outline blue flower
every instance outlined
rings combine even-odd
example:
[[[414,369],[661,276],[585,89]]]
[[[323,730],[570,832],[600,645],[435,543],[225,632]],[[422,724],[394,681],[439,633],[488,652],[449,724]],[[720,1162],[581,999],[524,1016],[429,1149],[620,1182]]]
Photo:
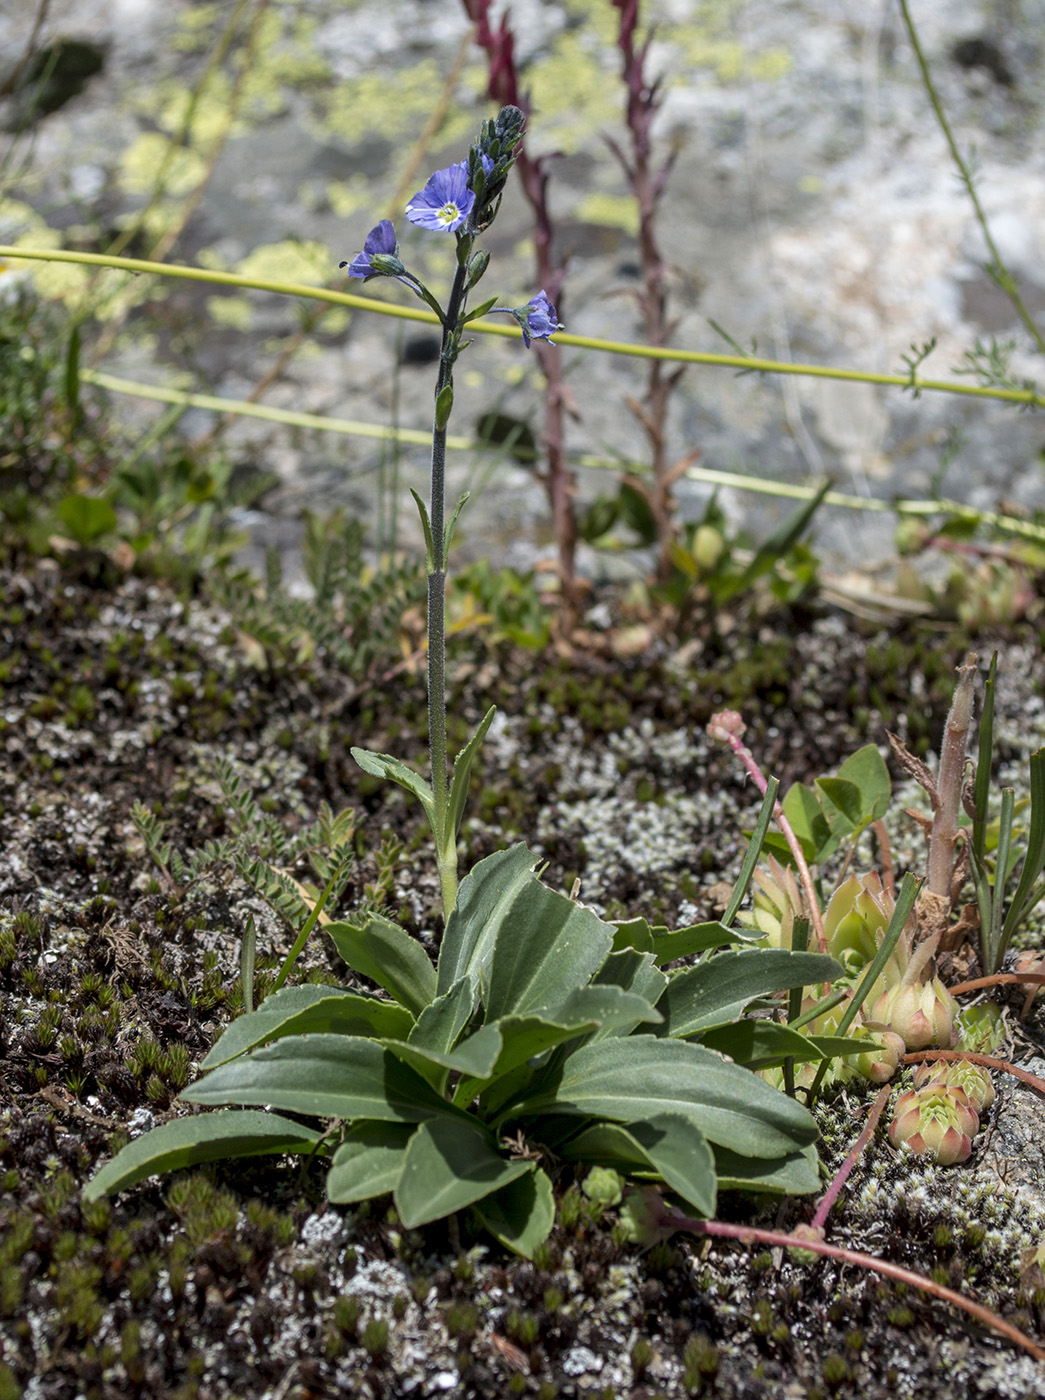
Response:
[[[372,256],[376,254],[395,259],[398,249],[398,245],[393,224],[387,219],[382,221],[366,236],[363,252],[356,255],[350,263],[342,261],[339,266],[346,269],[349,277],[366,278],[377,275],[396,275],[390,270],[373,266]]]
[[[520,325],[525,347],[529,349],[532,339],[542,339],[554,344],[551,340],[551,335],[561,327],[557,319],[556,309],[542,289],[525,307],[514,309],[512,313]]]
[[[433,231],[455,232],[466,221],[475,204],[475,193],[469,189],[467,161],[436,172],[430,177],[425,187],[415,195],[406,207],[407,218],[414,224]]]

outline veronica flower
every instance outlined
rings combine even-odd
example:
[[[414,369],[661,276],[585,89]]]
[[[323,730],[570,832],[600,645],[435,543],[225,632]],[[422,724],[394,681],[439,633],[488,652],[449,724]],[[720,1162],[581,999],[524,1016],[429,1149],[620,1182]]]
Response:
[[[433,231],[455,232],[466,220],[474,207],[476,195],[469,189],[467,161],[433,173],[422,190],[415,194],[406,207],[407,218],[414,224]]]
[[[513,309],[511,313],[519,323],[522,333],[525,347],[529,349],[532,339],[541,339],[551,341],[551,335],[561,327],[557,319],[556,309],[543,289],[528,302],[525,307]]]
[[[342,261],[339,266],[347,269],[347,276],[365,279],[377,275],[397,275],[392,267],[374,266],[372,259],[374,255],[380,255],[384,258],[397,259],[398,246],[393,224],[385,218],[366,236],[363,252],[358,254],[349,262]],[[398,270],[402,270],[401,263]]]

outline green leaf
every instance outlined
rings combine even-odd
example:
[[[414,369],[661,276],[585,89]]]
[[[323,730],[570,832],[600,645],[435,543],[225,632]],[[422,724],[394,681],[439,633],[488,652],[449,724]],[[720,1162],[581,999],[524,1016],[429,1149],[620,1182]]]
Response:
[[[789,790],[782,803],[782,807],[807,860],[814,863],[820,863],[837,848],[839,841],[832,831],[815,793],[803,783],[795,783]],[[771,839],[767,836],[766,845],[778,850],[783,837]],[[783,849],[784,858],[790,861],[791,857],[785,841]]]
[[[362,1122],[349,1129],[342,1144],[335,1152],[326,1183],[327,1198],[334,1203],[345,1204],[368,1199],[393,1192],[400,1181],[407,1146],[417,1127],[413,1124],[381,1122]]]
[[[886,813],[892,796],[891,781],[888,768],[876,745],[868,744],[856,751],[840,767],[836,776],[817,779],[816,785],[828,799],[829,809],[825,814],[835,835],[855,836]]]
[[[84,1200],[91,1201],[133,1185],[147,1177],[226,1158],[305,1151],[311,1149],[322,1138],[320,1133],[279,1116],[255,1110],[230,1110],[175,1119],[133,1140],[93,1176],[83,1190]]]
[[[654,935],[646,919],[641,917],[625,921],[614,921],[612,925],[615,929],[613,944],[613,950],[618,952],[629,947],[641,952],[652,951],[654,946]]]
[[[81,546],[89,546],[102,535],[112,532],[117,528],[118,520],[112,505],[106,500],[75,493],[63,498],[56,507],[56,513],[72,539]]]
[[[486,735],[496,711],[496,706],[491,706],[475,732],[464,747],[455,757],[448,801],[447,838],[455,841],[460,828],[467,796],[471,766],[476,754]]]
[[[410,1139],[394,1198],[403,1226],[410,1230],[459,1211],[533,1170],[532,1162],[510,1161],[499,1154],[487,1134],[478,1124],[464,1120],[443,1119],[424,1123]]]
[[[211,1070],[259,1045],[285,1036],[313,1032],[327,1032],[353,1036],[406,1038],[414,1022],[409,1012],[397,1004],[335,989],[307,984],[280,990],[270,995],[257,1010],[240,1017],[225,1030],[200,1065],[203,1070]]]
[[[613,944],[613,929],[589,910],[543,884],[529,871],[513,888],[512,898],[499,909],[486,998],[487,1019],[545,1009],[561,1004],[564,992],[585,986],[604,962]]]
[[[501,1048],[496,1026],[487,1026],[477,1036],[473,1036],[454,1049],[446,1051],[426,1048],[406,1042],[390,1041],[382,1042],[399,1060],[411,1066],[440,1092],[445,1084],[445,1071],[456,1071],[471,1077],[482,1079],[488,1078]]]
[[[870,1042],[847,1037],[808,1037],[787,1026],[765,1019],[745,1019],[709,1030],[700,1036],[701,1044],[729,1057],[736,1063],[755,1069],[765,1068],[781,1063],[787,1057],[801,1063],[844,1055],[859,1055],[871,1048]]]
[[[376,1041],[355,1037],[317,1033],[284,1038],[223,1065],[207,1074],[205,1078],[182,1092],[181,1098],[207,1104],[241,1103],[270,1105],[289,1111],[321,1117],[416,1122],[440,1114],[453,1115],[457,1112],[416,1073]]]
[[[444,572],[448,569],[450,552],[460,514],[470,498],[470,493],[464,491],[458,499],[445,532],[443,560],[442,565]]]
[[[435,822],[434,800],[430,784],[420,775],[400,760],[390,755],[353,747],[350,752],[358,765],[368,774],[390,780],[409,791],[419,799],[434,830]]]
[[[477,1000],[477,989],[470,978],[462,977],[447,992],[431,1001],[421,1012],[406,1038],[410,1045],[433,1051],[448,1052],[455,1046],[461,1033],[472,1016]],[[393,1032],[393,1038],[404,1039],[402,1032]]]
[[[361,927],[349,923],[331,922],[325,926],[341,957],[350,968],[385,988],[399,1003],[417,1016],[436,998],[436,974],[425,948],[397,925],[378,914],[371,914]]]
[[[555,1209],[551,1181],[543,1170],[537,1168],[475,1204],[474,1209],[488,1232],[505,1247],[527,1258],[532,1258],[536,1248],[546,1240],[554,1225]]]
[[[821,1186],[816,1149],[812,1146],[769,1160],[742,1156],[716,1143],[714,1151],[719,1190],[733,1189],[788,1194],[809,1194],[817,1192]]]
[[[419,513],[426,543],[426,564],[429,575],[435,572],[438,566],[435,554],[434,541],[431,523],[427,510],[422,499],[412,486],[410,490]]]
[[[783,949],[756,948],[722,952],[672,977],[657,1007],[665,1014],[665,1022],[656,1034],[673,1037],[685,1037],[736,1020],[753,1000],[761,996],[819,982],[832,982],[843,975],[843,970],[834,959],[818,954],[798,953]]]
[[[600,1041],[577,1050],[501,1114],[501,1121],[538,1117],[546,1113],[566,1113],[627,1123],[664,1111],[681,1113],[715,1143],[728,1145],[745,1156],[771,1157],[789,1154],[817,1137],[816,1122],[807,1110],[747,1070],[724,1061],[713,1052],[683,1041],[645,1035]]]
[[[716,1172],[714,1155],[704,1135],[688,1117],[666,1111],[622,1126],[608,1123],[595,1123],[559,1150],[559,1155],[568,1160],[591,1162],[614,1166],[618,1165],[656,1173],[700,1215],[708,1218],[714,1214],[716,1203]]]
[[[436,428],[441,431],[446,427],[453,407],[454,393],[452,384],[448,383],[443,386],[436,399],[435,410],[435,418]]]
[[[442,995],[466,973],[482,987],[487,981],[501,909],[509,906],[520,888],[524,886],[537,858],[521,843],[494,854],[477,863],[460,884],[456,904],[447,921],[439,953],[437,994]]]
[[[662,966],[680,958],[735,944],[743,939],[745,933],[729,929],[723,923],[715,921],[690,926],[673,932],[654,933],[653,950],[657,963]],[[756,935],[760,940],[765,935],[760,932]]]
[[[653,1010],[665,989],[669,979],[656,965],[655,955],[651,952],[639,952],[631,947],[610,954],[593,979],[592,987],[612,986],[636,995]],[[620,1016],[610,1020],[604,1017],[595,1039],[607,1035],[627,1035],[642,1022],[653,1024],[660,1013],[655,1011],[653,1015],[645,1014],[637,1015],[634,1020]]]

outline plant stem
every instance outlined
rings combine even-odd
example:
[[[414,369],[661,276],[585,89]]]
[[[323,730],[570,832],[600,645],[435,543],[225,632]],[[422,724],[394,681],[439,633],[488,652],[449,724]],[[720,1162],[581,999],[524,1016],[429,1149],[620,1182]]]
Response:
[[[938,95],[906,0],[900,0],[900,7],[926,91],[960,177],[968,192],[990,256],[987,270],[995,282],[1009,298],[1025,328],[1035,342],[1039,351],[1045,355],[1045,340],[1024,303],[1016,283],[1004,262],[994,241],[986,215],[977,193],[974,174],[969,164],[961,154]]]
[[[440,426],[437,412],[433,426],[431,473],[430,519],[432,537],[432,556],[428,562],[428,603],[427,608],[429,741],[437,859],[444,916],[448,918],[456,901],[457,877],[456,832],[447,829],[448,807],[445,671],[445,469],[447,432],[445,422]],[[454,339],[465,302],[468,272],[467,258],[459,258],[446,310],[442,333],[440,364],[436,388],[436,402],[444,389],[452,383]]]
[[[812,1230],[822,1230],[829,1214],[844,1184],[873,1134],[893,1088],[892,1084],[882,1085],[869,1114],[867,1121],[863,1129],[819,1204],[811,1224]]]
[[[958,682],[945,727],[936,786],[940,802],[934,814],[929,847],[926,891],[950,902],[955,848],[958,836],[958,822],[966,762],[966,741],[972,715],[977,656],[971,652],[963,665],[958,668]]]

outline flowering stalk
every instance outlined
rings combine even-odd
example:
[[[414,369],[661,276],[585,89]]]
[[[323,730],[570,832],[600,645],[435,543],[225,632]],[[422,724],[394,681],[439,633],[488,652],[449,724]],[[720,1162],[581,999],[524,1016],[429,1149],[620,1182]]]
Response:
[[[738,712],[724,711],[712,716],[706,730],[712,739],[725,744],[736,754],[761,793],[765,796],[767,783],[751,752],[742,742],[742,736],[746,727]],[[828,947],[822,917],[812,877],[800,845],[780,803],[774,803],[774,816],[794,859],[809,907],[810,919],[818,940],[819,951],[826,954]]]
[[[457,836],[461,821],[470,765],[494,714],[491,709],[455,761],[452,782],[448,774],[445,683],[445,592],[449,544],[453,526],[466,498],[460,499],[447,531],[445,524],[445,469],[447,426],[454,402],[453,366],[466,343],[461,339],[468,322],[491,311],[510,315],[519,326],[527,349],[534,340],[547,340],[559,327],[556,310],[543,289],[523,307],[496,306],[494,297],[470,313],[466,311],[468,294],[486,272],[490,254],[475,251],[476,239],[495,219],[507,177],[517,158],[525,116],[516,106],[504,106],[495,120],[485,122],[467,160],[434,173],[405,207],[408,221],[429,231],[454,233],[456,240],[456,267],[445,311],[430,291],[401,261],[393,223],[382,219],[367,236],[362,251],[341,265],[352,278],[390,277],[408,287],[434,311],[442,328],[439,368],[435,389],[429,509],[414,492],[426,540],[429,740],[431,759],[431,783],[391,756],[353,748],[353,755],[365,771],[392,779],[420,799],[433,830],[444,917],[453,912],[457,889]]]
[[[877,1095],[864,1127],[824,1196],[818,1204],[817,1209],[809,1228],[815,1232],[822,1232],[829,1214],[841,1190],[874,1132],[892,1091],[892,1084],[885,1084]]]
[[[620,14],[617,44],[623,59],[623,77],[627,92],[626,121],[631,147],[629,154],[611,137],[605,138],[620,165],[635,197],[639,216],[639,254],[644,286],[637,298],[645,323],[647,345],[658,347],[668,345],[677,323],[669,319],[664,262],[656,236],[656,211],[679,150],[674,146],[658,169],[652,163],[652,127],[661,103],[661,79],[649,80],[645,68],[652,37],[651,30],[641,44],[635,42],[640,0],[611,0]],[[668,463],[666,434],[668,403],[685,370],[681,365],[668,372],[660,359],[650,360],[644,405],[629,397],[627,402],[646,434],[651,454],[652,486],[634,482],[647,500],[656,530],[658,545],[658,577],[666,583],[674,573],[671,556],[674,506],[672,487],[694,458],[690,453],[673,466]]]

